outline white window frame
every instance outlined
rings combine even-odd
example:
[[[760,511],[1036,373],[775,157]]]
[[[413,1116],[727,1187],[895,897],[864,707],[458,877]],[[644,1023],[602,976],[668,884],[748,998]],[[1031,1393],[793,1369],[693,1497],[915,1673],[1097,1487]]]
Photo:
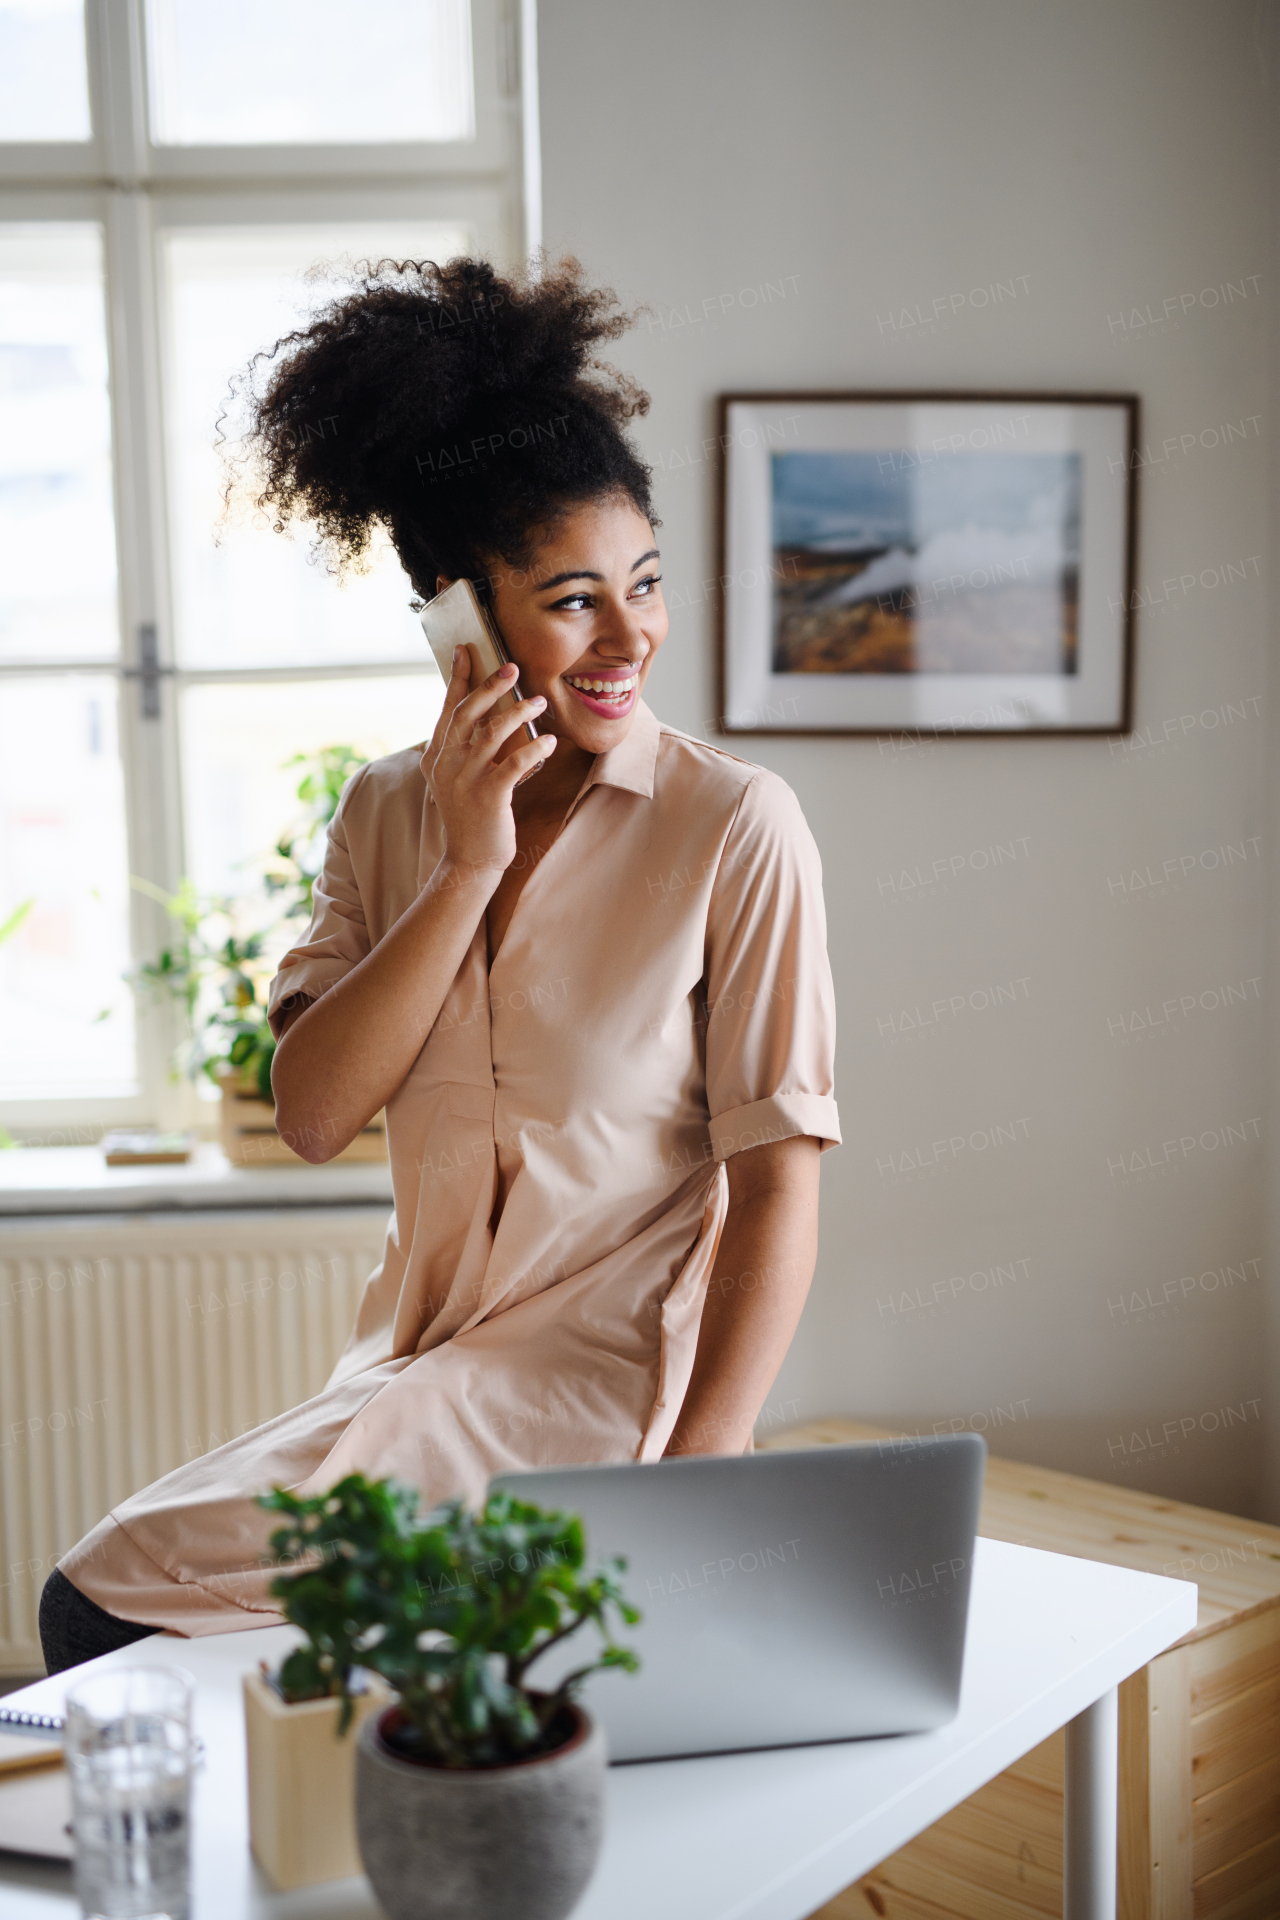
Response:
[[[340,667],[182,669],[175,656],[162,395],[164,343],[159,301],[160,250],[167,232],[201,228],[446,220],[468,225],[479,251],[505,265],[528,259],[540,244],[535,0],[471,0],[476,138],[466,142],[227,147],[159,147],[150,142],[147,114],[145,0],[85,0],[86,38],[93,138],[83,143],[0,143],[0,222],[97,221],[103,229],[122,657],[118,661],[0,664],[0,696],[9,677],[115,671],[121,679],[120,725],[130,870],[171,891],[186,870],[178,725],[179,694],[184,684],[343,678],[414,671],[403,659]],[[171,1009],[138,1007],[138,1094],[129,1097],[5,1100],[2,1119],[17,1139],[93,1139],[104,1126],[148,1122],[170,1127],[197,1124],[210,1113],[170,1071],[177,1034]],[[166,927],[158,908],[135,893],[130,932],[134,961],[154,956]],[[143,634],[154,632],[160,711],[155,718],[142,715]]]

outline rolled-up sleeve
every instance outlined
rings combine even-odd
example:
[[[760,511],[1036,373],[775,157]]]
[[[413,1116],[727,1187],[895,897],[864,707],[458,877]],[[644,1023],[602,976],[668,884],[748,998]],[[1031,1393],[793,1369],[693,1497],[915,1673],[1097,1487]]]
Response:
[[[277,1038],[285,1017],[299,999],[315,1001],[371,952],[372,943],[348,841],[345,818],[348,802],[355,797],[367,769],[362,769],[347,786],[329,829],[323,868],[313,888],[313,912],[305,941],[291,949],[282,959],[269,993],[268,1018]]]
[[[713,1149],[716,1160],[769,1141],[801,1135],[817,1137],[824,1149],[841,1142],[834,1091],[835,1014],[818,852],[797,801],[783,781],[761,770],[747,786],[725,844],[711,898],[707,931],[706,1087]]]

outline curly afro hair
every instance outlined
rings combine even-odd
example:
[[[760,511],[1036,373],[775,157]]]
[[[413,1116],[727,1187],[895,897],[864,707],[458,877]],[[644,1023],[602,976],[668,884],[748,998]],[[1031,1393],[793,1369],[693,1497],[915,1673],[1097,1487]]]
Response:
[[[442,266],[426,261],[367,263],[355,286],[252,364],[268,376],[250,390],[249,450],[260,463],[259,507],[269,511],[278,530],[297,518],[311,521],[337,565],[362,561],[376,526],[385,526],[418,594],[433,598],[439,576],[484,581],[496,558],[515,568],[527,564],[536,536],[573,505],[611,495],[626,496],[654,525],[649,472],[623,433],[623,422],[648,410],[648,396],[594,354],[632,324],[611,291],[587,287],[577,261],[564,258],[540,276],[501,276],[483,260],[459,259]]]

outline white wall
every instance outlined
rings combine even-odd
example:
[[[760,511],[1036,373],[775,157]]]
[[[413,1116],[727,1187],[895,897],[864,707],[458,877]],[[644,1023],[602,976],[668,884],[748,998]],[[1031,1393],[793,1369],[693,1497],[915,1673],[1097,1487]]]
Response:
[[[1262,806],[1267,443],[1266,110],[1251,0],[1047,0],[646,1],[541,0],[540,50],[546,241],[654,312],[615,352],[654,394],[638,439],[654,464],[673,630],[649,690],[658,713],[690,731],[713,727],[713,610],[699,585],[716,572],[714,466],[696,456],[722,389],[908,387],[1138,391],[1150,444],[1263,415],[1229,446],[1179,451],[1142,480],[1138,580],[1145,594],[1186,573],[1198,583],[1138,616],[1136,740],[964,740],[904,752],[872,739],[754,739],[744,749],[795,787],[822,848],[841,1027],[838,1082],[846,1145],[824,1161],[822,1254],[811,1303],[770,1405],[798,1418],[836,1410],[922,1426],[951,1420],[989,1427],[996,1451],[1244,1512],[1258,1501],[1265,1402],[1259,1279],[1262,1241],[1263,1003],[1199,1004],[1261,975],[1265,912]],[[876,1165],[947,1138],[1018,1121],[1019,1142],[889,1178]],[[893,1040],[881,1026],[909,1009],[1021,980],[1016,1003],[948,1016],[926,1035]],[[888,876],[1017,840],[1026,856],[911,893],[887,889]],[[1112,882],[1231,842],[1249,857],[1132,896]],[[946,324],[898,332],[887,316],[1016,279],[1017,298],[964,303]],[[1139,1038],[1108,1024],[1189,994],[1197,1005]],[[1184,293],[1195,300],[1162,328],[1129,323]],[[679,327],[672,316],[730,296],[722,317]],[[1200,585],[1229,562],[1246,562],[1247,584]],[[939,1282],[944,1302],[925,1315],[902,1304]],[[997,1287],[968,1279],[999,1267],[1020,1276]],[[1258,275],[1229,303],[1209,291]],[[1145,1154],[1157,1170],[1108,1172]],[[1247,1141],[1209,1145],[1230,1124]]]

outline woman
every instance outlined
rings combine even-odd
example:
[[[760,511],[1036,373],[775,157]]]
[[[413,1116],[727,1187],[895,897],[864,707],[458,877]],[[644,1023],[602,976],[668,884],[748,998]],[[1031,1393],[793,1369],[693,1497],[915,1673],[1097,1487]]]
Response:
[[[776,776],[661,725],[639,697],[667,631],[648,478],[622,427],[648,400],[593,356],[627,325],[610,294],[586,288],[573,262],[528,285],[467,261],[381,268],[286,343],[254,414],[266,505],[278,520],[308,516],[341,559],[358,559],[382,524],[424,600],[465,576],[487,601],[515,664],[474,687],[462,652],[431,741],[368,765],[348,784],[333,824],[308,939],[284,958],[271,995],[278,1125],[309,1161],[327,1161],[385,1106],[396,1210],[345,1352],[321,1395],[130,1497],[60,1562],[41,1606],[50,1669],[162,1627],[188,1635],[273,1623],[258,1493],[279,1482],[312,1492],[357,1469],[418,1484],[429,1504],[458,1493],[479,1500],[490,1474],[511,1468],[743,1451],[799,1317],[815,1261],[819,1148],[839,1140],[832,1090],[833,1012],[817,854],[793,795]],[[522,701],[509,714],[494,709],[518,671]]]

